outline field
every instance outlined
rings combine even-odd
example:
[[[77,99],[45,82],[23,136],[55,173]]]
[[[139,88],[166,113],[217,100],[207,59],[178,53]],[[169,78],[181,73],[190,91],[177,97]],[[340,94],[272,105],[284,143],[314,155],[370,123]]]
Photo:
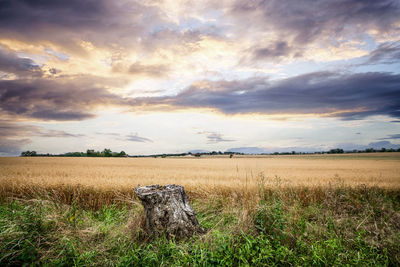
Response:
[[[7,265],[34,264],[65,265],[126,265],[268,265],[400,265],[400,153],[372,153],[368,154],[274,156],[261,156],[158,158],[0,158],[0,263]],[[207,234],[182,241],[165,239],[149,240],[142,229],[143,209],[132,193],[133,186],[174,183],[184,185],[200,221]]]
[[[66,188],[79,186],[101,192],[118,192],[130,196],[132,189],[138,185],[175,183],[183,185],[188,192],[198,195],[241,193],[245,191],[251,193],[257,192],[260,179],[262,176],[266,187],[326,187],[330,185],[340,183],[345,186],[353,187],[363,185],[370,187],[375,186],[385,188],[400,189],[400,153],[382,153],[380,154],[366,154],[283,156],[244,157],[230,158],[226,157],[190,158],[0,158],[0,182],[3,188],[3,197],[12,191],[16,193],[26,193],[30,191],[25,187],[36,188],[49,188],[62,192]],[[18,191],[19,186],[23,188],[23,192]]]

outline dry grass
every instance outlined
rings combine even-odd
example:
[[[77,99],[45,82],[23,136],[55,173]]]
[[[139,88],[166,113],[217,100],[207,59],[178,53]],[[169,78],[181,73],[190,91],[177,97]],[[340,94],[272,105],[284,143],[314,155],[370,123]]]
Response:
[[[333,184],[352,187],[361,185],[394,189],[400,189],[400,153],[366,154],[303,156],[280,156],[221,158],[132,158],[0,158],[0,197],[4,199],[11,197],[34,197],[38,194],[48,194],[59,199],[65,203],[71,203],[76,198],[92,207],[96,207],[117,201],[130,199],[132,195],[132,188],[138,185],[175,183],[183,185],[192,197],[199,198],[212,195],[222,195],[233,199],[240,198],[250,198],[259,188],[260,178],[264,178],[265,188],[323,188]]]

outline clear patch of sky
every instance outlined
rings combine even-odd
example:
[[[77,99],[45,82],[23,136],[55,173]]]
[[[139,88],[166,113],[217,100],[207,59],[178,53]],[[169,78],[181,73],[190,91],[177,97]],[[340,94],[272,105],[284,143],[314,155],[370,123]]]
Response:
[[[43,50],[47,53],[55,56],[59,59],[63,61],[67,61],[69,58],[70,57],[66,54],[59,52],[57,52],[49,48],[47,48]]]
[[[218,10],[214,10],[205,13],[198,17],[196,16],[192,16],[185,18],[180,18],[179,23],[179,29],[184,30],[198,31],[205,35],[216,35],[223,36],[227,31],[227,27],[221,20],[221,16],[223,15],[222,11]]]
[[[354,66],[350,69],[355,72],[383,72],[400,73],[400,62],[392,64],[378,64],[362,65]]]

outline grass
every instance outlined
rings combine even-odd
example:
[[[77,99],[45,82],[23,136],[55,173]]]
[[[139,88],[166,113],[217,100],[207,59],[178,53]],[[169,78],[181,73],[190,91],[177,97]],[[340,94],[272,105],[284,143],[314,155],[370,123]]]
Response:
[[[68,205],[59,200],[28,200],[16,199],[0,204],[0,266],[21,265],[74,266],[93,266],[97,265],[118,266],[199,266],[223,265],[227,266],[250,265],[254,266],[267,265],[310,265],[314,266],[359,265],[395,266],[400,264],[400,191],[378,188],[334,186],[322,189],[273,189],[263,188],[261,179],[256,203],[242,199],[232,202],[222,197],[195,200],[192,205],[197,212],[200,224],[207,229],[207,233],[184,240],[163,239],[149,240],[142,228],[144,216],[142,206],[135,201],[117,205],[103,205],[100,209],[85,208],[75,201]]]

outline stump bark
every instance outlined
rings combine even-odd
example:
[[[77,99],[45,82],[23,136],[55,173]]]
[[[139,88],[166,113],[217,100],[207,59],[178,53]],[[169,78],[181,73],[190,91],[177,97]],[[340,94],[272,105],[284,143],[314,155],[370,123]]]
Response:
[[[180,238],[192,236],[195,233],[201,233],[205,231],[200,226],[196,217],[196,214],[190,205],[183,186],[171,184],[164,185],[166,186],[154,185],[145,186],[135,188],[134,191],[143,204],[146,216],[145,229],[150,236],[156,236],[165,235],[168,237],[175,236],[176,238]]]

